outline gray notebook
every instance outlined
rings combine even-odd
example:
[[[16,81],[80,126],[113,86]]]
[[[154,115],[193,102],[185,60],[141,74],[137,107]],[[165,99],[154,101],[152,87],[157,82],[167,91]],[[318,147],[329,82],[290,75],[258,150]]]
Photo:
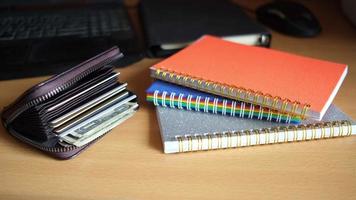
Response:
[[[158,106],[156,109],[165,153],[173,153],[202,150],[232,148],[247,146],[309,140],[338,137],[347,136],[356,134],[356,125],[354,121],[334,105],[331,105],[327,111],[322,121],[310,120],[305,120],[299,125],[294,125],[286,126],[283,124],[273,122],[257,120],[237,118],[226,116],[213,115],[208,113],[196,112],[167,108]]]

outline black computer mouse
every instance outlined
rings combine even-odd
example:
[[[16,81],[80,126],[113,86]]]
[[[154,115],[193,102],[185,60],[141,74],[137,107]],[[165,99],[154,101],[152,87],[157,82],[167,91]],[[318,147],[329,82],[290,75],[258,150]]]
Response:
[[[260,22],[269,27],[275,30],[285,34],[300,37],[313,37],[317,35],[321,32],[321,27],[316,17],[312,13],[309,9],[299,3],[288,1],[274,1],[274,2],[263,5],[257,8],[256,12],[257,18]]]

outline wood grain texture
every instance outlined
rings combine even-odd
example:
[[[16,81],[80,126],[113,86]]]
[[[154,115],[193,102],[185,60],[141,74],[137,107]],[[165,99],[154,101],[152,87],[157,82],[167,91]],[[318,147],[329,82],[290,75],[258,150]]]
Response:
[[[154,59],[147,59],[121,70],[120,79],[129,83],[129,88],[138,94],[141,107],[136,115],[115,129],[95,145],[73,160],[63,161],[54,160],[19,142],[7,134],[4,128],[0,126],[0,199],[61,199],[103,199],[232,199],[356,199],[356,137],[244,148],[169,155],[163,154],[161,140],[153,106],[145,102],[145,90],[151,82],[148,67],[159,61]],[[311,39],[299,39],[286,36],[273,32],[272,48],[328,60],[349,64],[349,73],[334,102],[355,120],[356,114],[355,102],[356,98],[356,30],[341,14],[338,3],[331,1],[303,1],[310,7],[321,21],[323,32],[319,37]],[[6,106],[27,88],[48,77],[34,78],[0,82],[0,107]]]

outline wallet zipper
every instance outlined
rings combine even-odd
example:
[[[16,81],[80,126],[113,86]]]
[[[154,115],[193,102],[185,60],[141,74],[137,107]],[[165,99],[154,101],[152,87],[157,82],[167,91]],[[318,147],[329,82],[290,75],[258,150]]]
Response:
[[[13,113],[12,113],[5,119],[6,121],[5,125],[9,124],[20,114],[31,107],[43,102],[47,100],[53,96],[63,91],[71,86],[75,83],[82,79],[84,77],[101,67],[123,56],[123,54],[119,52],[119,53],[113,56],[109,57],[105,59],[96,66],[89,67],[89,68],[62,85],[61,85],[41,96],[35,98],[25,103],[20,104],[15,107],[17,107]]]
[[[16,134],[10,134],[12,135],[23,142],[31,145],[35,147],[40,150],[46,151],[47,152],[56,154],[57,153],[59,154],[64,153],[68,153],[72,151],[79,150],[78,152],[74,154],[69,154],[71,155],[67,156],[60,157],[64,159],[70,158],[74,156],[78,153],[81,152],[79,151],[88,147],[92,144],[99,140],[103,137],[109,132],[112,130],[109,130],[103,134],[90,142],[83,146],[78,147],[73,145],[68,147],[45,147],[38,144],[20,135]]]

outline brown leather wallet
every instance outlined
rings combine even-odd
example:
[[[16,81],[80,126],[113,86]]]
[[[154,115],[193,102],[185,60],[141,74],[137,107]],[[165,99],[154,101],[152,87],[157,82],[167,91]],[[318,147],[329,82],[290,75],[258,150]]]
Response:
[[[113,69],[113,63],[117,60],[124,56],[116,46],[62,73],[40,83],[29,89],[25,92],[11,104],[3,109],[2,116],[2,122],[11,135],[28,144],[59,159],[68,159],[74,157],[102,137],[113,128],[133,115],[138,108],[135,95],[126,89],[127,84],[118,82],[117,80],[118,74]]]

